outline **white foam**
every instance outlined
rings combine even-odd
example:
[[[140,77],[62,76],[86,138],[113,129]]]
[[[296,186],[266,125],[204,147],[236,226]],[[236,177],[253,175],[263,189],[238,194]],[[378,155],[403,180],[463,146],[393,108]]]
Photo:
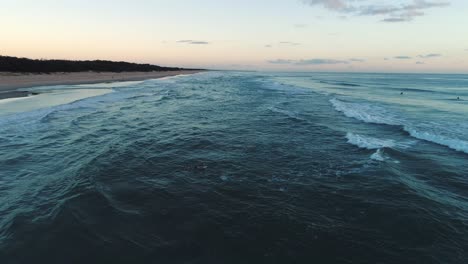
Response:
[[[367,123],[384,124],[391,125],[399,125],[402,123],[388,112],[384,108],[373,105],[362,103],[354,103],[344,102],[334,98],[330,100],[330,101],[336,110],[343,113],[345,116],[357,119],[363,121]]]
[[[359,135],[352,133],[347,133],[346,138],[348,139],[348,143],[355,145],[361,148],[368,149],[377,149],[384,148],[386,147],[391,148],[396,146],[396,143],[392,140],[387,140],[381,139],[365,136]]]
[[[464,137],[466,129],[462,124],[458,124],[456,128],[450,124],[437,123],[424,121],[416,123],[409,120],[398,118],[393,114],[378,106],[364,103],[354,103],[346,102],[333,98],[330,101],[336,110],[343,113],[346,116],[368,123],[394,125],[403,126],[403,129],[413,137],[418,139],[427,141],[446,146],[457,151],[468,153],[468,141],[459,137]],[[348,142],[361,147],[369,144],[366,148],[371,149],[372,144],[383,144],[390,142],[384,141],[379,142],[375,140],[370,140],[359,135],[347,134]],[[404,147],[404,144],[399,144],[399,147]]]
[[[375,153],[370,156],[371,159],[373,160],[382,162],[385,161],[385,156],[384,158],[383,153],[381,149],[378,149]]]
[[[447,136],[439,135],[424,131],[419,131],[416,129],[410,128],[406,126],[404,128],[405,132],[406,131],[413,137],[424,140],[428,141],[441,145],[443,145],[455,150],[466,153],[468,154],[468,142],[460,139],[451,138]]]
[[[74,88],[79,87],[96,89],[101,88],[107,89],[112,88],[117,88],[135,86],[144,83],[144,81],[115,81],[111,82],[100,83],[90,84],[81,84],[73,86],[70,86]]]
[[[223,175],[219,177],[221,178],[220,179],[223,181],[228,181],[229,179],[227,176]]]
[[[370,158],[375,161],[382,162],[390,159],[389,157],[385,156],[384,152],[384,148],[407,147],[407,144],[398,144],[393,140],[389,140],[381,139],[365,136],[355,134],[351,133],[347,133],[346,138],[348,139],[348,143],[352,144],[361,148],[366,149],[372,150],[376,149],[376,152],[371,155]],[[392,161],[398,163],[398,161]]]

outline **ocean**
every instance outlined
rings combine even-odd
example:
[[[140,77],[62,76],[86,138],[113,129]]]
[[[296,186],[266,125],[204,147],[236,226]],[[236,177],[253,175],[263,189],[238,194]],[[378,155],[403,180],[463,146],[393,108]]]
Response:
[[[136,82],[59,86],[33,88],[41,95],[0,101],[0,263],[350,263],[468,263],[468,75],[414,74],[212,72]]]

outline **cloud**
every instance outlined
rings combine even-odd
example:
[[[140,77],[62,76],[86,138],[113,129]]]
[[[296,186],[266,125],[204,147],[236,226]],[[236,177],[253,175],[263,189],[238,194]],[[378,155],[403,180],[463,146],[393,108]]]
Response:
[[[297,28],[306,28],[309,26],[306,24],[295,24],[294,27]]]
[[[380,21],[385,22],[401,22],[412,21],[415,17],[424,16],[425,14],[423,10],[434,8],[440,8],[449,6],[451,4],[446,0],[403,0],[404,3],[396,4],[371,4],[367,3],[361,4],[356,4],[359,2],[363,3],[363,0],[302,0],[302,3],[313,6],[322,6],[330,10],[337,12],[360,16],[386,16]]]
[[[296,61],[292,60],[278,59],[274,60],[269,60],[268,63],[275,64],[292,64]]]
[[[397,22],[403,22],[410,21],[404,18],[386,18],[380,21],[384,22],[388,22],[390,23]]]
[[[287,41],[283,41],[278,43],[282,45],[286,45],[295,46],[300,45],[300,43],[291,42]]]
[[[268,44],[263,47],[270,48],[273,46],[269,44]]]
[[[426,64],[423,62],[419,61],[414,64]]]
[[[292,60],[281,59],[277,59],[275,60],[269,60],[268,62],[272,64],[277,64],[304,65],[324,65],[343,64],[347,64],[350,62],[342,60],[326,59],[312,59]]]
[[[348,60],[351,62],[365,62],[365,60],[363,59],[356,58],[352,58]]]
[[[396,56],[393,58],[398,59],[411,59],[411,57],[407,56]]]
[[[420,55],[417,57],[424,58],[429,58],[440,57],[443,55],[439,54],[431,53],[432,54]]]
[[[333,64],[347,64],[350,62],[341,60],[325,59],[309,59],[307,60],[300,60],[295,63],[298,65],[316,65]]]
[[[176,42],[181,43],[183,43],[197,45],[207,45],[211,43],[206,41],[189,40],[188,40],[180,40]]]
[[[189,43],[192,44],[204,45],[211,44],[209,42],[203,41],[193,41]]]
[[[350,7],[346,2],[348,1],[344,0],[302,0],[303,3],[311,5],[321,5],[328,9],[338,11],[345,11],[349,9]]]

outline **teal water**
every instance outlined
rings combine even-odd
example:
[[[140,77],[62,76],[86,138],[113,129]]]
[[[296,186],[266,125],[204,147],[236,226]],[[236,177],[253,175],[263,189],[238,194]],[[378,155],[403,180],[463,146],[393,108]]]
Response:
[[[208,72],[194,75],[138,82],[36,88],[42,95],[0,102],[0,263],[6,263],[130,263],[466,263],[468,253],[468,75],[458,75],[319,73],[263,73]]]

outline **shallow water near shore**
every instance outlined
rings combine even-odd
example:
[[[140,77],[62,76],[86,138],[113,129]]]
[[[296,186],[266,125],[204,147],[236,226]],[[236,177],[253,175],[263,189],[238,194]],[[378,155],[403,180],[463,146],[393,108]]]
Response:
[[[0,116],[13,115],[11,114],[29,112],[46,108],[54,108],[52,107],[63,105],[92,97],[99,96],[112,92],[112,89],[83,89],[78,86],[71,87],[52,86],[54,87],[46,87],[35,89],[30,89],[37,92],[32,96],[22,97],[0,100]]]
[[[119,84],[97,84],[82,86],[67,86],[19,101],[0,104],[0,263],[336,263],[466,263],[468,254],[468,75],[463,75],[206,72],[187,76]]]

